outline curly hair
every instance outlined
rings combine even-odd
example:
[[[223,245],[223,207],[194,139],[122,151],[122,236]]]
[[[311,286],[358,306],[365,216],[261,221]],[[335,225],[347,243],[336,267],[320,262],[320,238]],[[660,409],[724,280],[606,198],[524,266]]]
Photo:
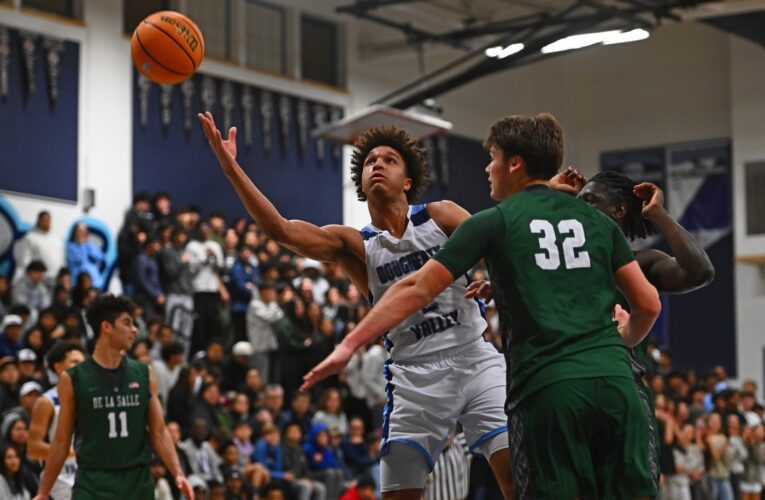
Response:
[[[429,174],[424,149],[418,147],[416,141],[403,130],[392,126],[385,126],[371,129],[361,135],[354,144],[354,150],[351,162],[351,178],[356,187],[357,196],[359,201],[367,201],[366,195],[362,190],[362,175],[365,159],[373,149],[382,146],[387,146],[395,150],[401,155],[407,170],[407,175],[412,181],[412,186],[406,194],[408,203],[415,203],[430,182]]]
[[[615,202],[624,204],[626,211],[624,219],[624,234],[632,240],[639,238],[645,238],[653,233],[653,228],[649,221],[642,216],[642,207],[643,201],[634,194],[634,186],[637,184],[631,178],[619,172],[611,171],[607,171],[596,174],[588,182],[602,185]]]

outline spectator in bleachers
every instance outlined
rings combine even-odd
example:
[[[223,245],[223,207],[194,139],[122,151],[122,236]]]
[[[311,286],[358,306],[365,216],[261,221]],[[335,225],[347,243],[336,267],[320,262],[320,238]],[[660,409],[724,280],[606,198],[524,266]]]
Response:
[[[272,359],[279,346],[277,340],[274,324],[284,318],[284,312],[277,302],[275,283],[268,281],[261,281],[258,287],[259,293],[253,297],[247,307],[246,320],[247,338],[253,351],[250,360],[252,366],[258,369],[265,384],[272,380],[271,373]]]
[[[188,235],[183,229],[175,228],[171,236],[171,245],[162,249],[159,254],[162,273],[162,286],[166,293],[165,316],[167,322],[180,332],[186,342],[190,341],[193,325],[193,318],[194,310],[192,276],[190,264],[190,257],[186,249]]]
[[[4,356],[0,358],[0,414],[14,407],[18,406],[18,389],[19,373],[17,363],[15,358],[11,356]]]
[[[765,475],[763,475],[763,467],[765,464],[765,426],[758,424],[759,425],[749,426],[744,430],[744,442],[747,448],[747,457],[744,463],[744,471],[741,478],[741,500],[760,500]]]
[[[730,471],[730,481],[734,496],[734,498],[740,498],[740,484],[744,471],[744,463],[747,458],[748,451],[741,434],[741,422],[738,414],[733,413],[729,413],[726,419],[727,424],[728,448],[725,458],[728,464]]]
[[[329,430],[327,425],[321,422],[316,422],[312,427],[306,443],[303,448],[310,470],[314,471],[325,485],[328,499],[338,498],[344,482],[345,476],[341,463],[339,463],[333,449],[332,450]]]
[[[246,315],[248,307],[255,294],[260,278],[257,261],[253,256],[253,249],[245,244],[240,244],[237,256],[230,271],[230,279],[228,285],[231,302],[230,308],[235,341],[248,340]]]
[[[722,432],[722,418],[720,413],[712,413],[708,416],[707,423],[706,447],[708,454],[708,474],[712,482],[713,499],[718,500],[733,500],[733,492],[730,481],[730,471],[726,457],[727,451],[729,446],[728,439]]]
[[[2,442],[7,443],[16,450],[21,461],[21,470],[22,480],[30,491],[35,491],[38,481],[39,475],[42,470],[39,462],[33,461],[27,456],[26,451],[29,434],[29,421],[27,416],[17,412],[11,412],[4,417],[0,431],[2,434]]]
[[[42,349],[43,340],[40,328],[36,326],[31,329],[26,335],[24,341],[24,349],[20,350],[18,355],[20,376],[21,380],[42,380],[42,362],[41,358],[43,350]],[[38,352],[42,353],[38,356]]]
[[[166,191],[161,191],[154,194],[151,205],[152,211],[153,223],[155,227],[172,226],[174,221],[172,214],[172,201],[170,196]]]
[[[326,488],[322,482],[317,479],[318,477],[317,473],[312,473],[310,469],[303,449],[301,445],[303,434],[299,422],[294,421],[286,425],[283,430],[284,438],[281,445],[282,455],[282,465],[285,473],[290,473],[293,478],[292,483],[297,491],[298,500],[326,500]]]
[[[322,266],[320,262],[309,258],[304,258],[302,264],[302,271],[301,276],[294,279],[292,284],[296,288],[300,288],[302,283],[307,279],[310,286],[310,290],[312,294],[312,301],[317,303],[323,306],[326,294],[330,287],[329,283],[326,278],[322,275]]]
[[[245,377],[243,386],[241,388],[241,392],[246,395],[249,399],[251,407],[251,410],[255,410],[259,406],[259,402],[265,387],[259,371],[254,368],[250,368]]]
[[[367,444],[364,423],[363,419],[354,416],[349,422],[349,431],[347,435],[343,437],[340,445],[344,462],[355,478],[374,474],[373,468],[377,467],[377,457],[372,455]]]
[[[199,228],[197,238],[190,240],[186,247],[189,257],[192,279],[194,310],[196,314],[191,341],[191,352],[194,353],[208,345],[209,340],[219,334],[221,329],[220,312],[221,302],[228,302],[228,295],[221,283],[218,272],[223,263],[223,257],[220,245],[210,238],[210,227],[204,222]]]
[[[158,255],[161,246],[159,240],[154,236],[149,235],[144,242],[142,251],[134,260],[134,286],[133,299],[137,305],[143,308],[145,317],[150,318],[157,316],[162,316],[166,298],[161,286]]]
[[[21,459],[15,448],[9,444],[0,444],[0,498],[11,500],[29,500],[31,497],[30,491],[36,491],[36,489],[29,489],[25,484],[21,467]]]
[[[81,273],[86,273],[91,277],[93,287],[99,290],[103,288],[104,282],[101,272],[104,262],[104,254],[101,248],[89,239],[89,231],[85,223],[78,223],[73,230],[71,238],[66,249],[66,262],[71,274],[72,280],[76,281],[78,277]]]
[[[225,221],[225,216],[220,212],[211,212],[208,217],[207,222],[209,229],[209,236],[210,240],[215,241],[218,245],[222,247],[224,243],[225,232],[226,228]]]
[[[237,391],[240,385],[244,380],[249,369],[249,359],[253,352],[250,343],[246,341],[239,341],[234,344],[231,349],[231,356],[224,361],[224,373],[223,382],[221,388],[225,391]]]
[[[374,479],[370,476],[366,475],[361,478],[357,483],[344,492],[342,496],[340,496],[340,500],[375,500],[377,497],[375,492],[376,486]]]
[[[196,418],[191,422],[190,433],[190,437],[184,441],[180,443],[179,447],[184,453],[188,461],[192,474],[199,477],[206,482],[213,480],[222,482],[223,478],[220,467],[223,462],[215,450],[207,440],[209,436],[210,429],[206,420],[198,418]]]
[[[243,482],[243,489],[247,496],[246,498],[252,498],[253,492],[268,482],[270,478],[270,474],[264,464],[253,461],[251,456],[246,456],[243,461],[239,454],[238,449],[233,441],[229,440],[224,442],[221,446],[218,452],[222,459],[221,468],[221,472],[226,479],[232,473],[239,473]]]
[[[211,382],[203,385],[194,405],[193,414],[194,422],[201,420],[205,421],[209,430],[214,433],[218,431],[222,431],[230,435],[232,428],[232,423],[228,414],[221,404],[221,396],[219,386],[217,382]]]
[[[167,405],[170,391],[178,381],[184,359],[184,349],[183,345],[176,341],[172,341],[168,344],[163,346],[161,350],[161,360],[155,360],[151,362],[157,385],[157,393],[163,405]]]
[[[306,437],[310,431],[312,424],[312,416],[310,394],[305,392],[295,391],[292,396],[289,409],[283,411],[277,420],[277,424],[283,431],[289,423],[296,423],[300,426],[301,434]]]
[[[16,279],[23,275],[29,264],[35,261],[41,261],[46,269],[43,281],[50,291],[53,287],[58,272],[64,263],[64,249],[61,239],[50,232],[51,224],[51,217],[49,211],[40,211],[37,216],[35,227],[27,233],[15,243],[13,251],[16,268]]]
[[[675,466],[675,472],[666,476],[661,489],[661,500],[692,500],[691,485],[694,475],[696,481],[701,478],[697,474],[703,471],[703,455],[693,442],[695,433],[694,425],[685,424],[676,436],[672,450]]]
[[[118,234],[118,267],[124,291],[128,295],[132,295],[134,281],[134,261],[141,252],[144,241],[153,228],[153,215],[150,210],[149,198],[148,194],[143,192],[134,195],[132,207],[126,212],[122,226]]]
[[[382,339],[379,338],[368,346],[364,354],[362,363],[363,375],[363,380],[366,388],[367,406],[369,407],[372,421],[372,430],[380,429],[382,425],[383,409],[387,401],[387,397],[386,386],[387,382],[385,378],[378,375],[383,372],[384,365],[387,359],[387,354],[382,345]]]
[[[14,314],[8,314],[3,319],[2,323],[0,323],[0,357],[7,356],[15,358],[19,352],[23,347],[21,336],[24,323],[23,319],[19,316]]]
[[[339,391],[335,388],[330,388],[325,390],[321,396],[319,403],[319,410],[313,415],[313,423],[324,423],[329,429],[337,432],[341,435],[347,434],[348,430],[348,422],[347,417],[343,411],[342,404],[342,399]]]
[[[41,260],[33,260],[27,265],[24,273],[14,282],[12,290],[12,303],[26,305],[32,312],[32,322],[36,321],[40,310],[44,309],[50,306],[51,302],[51,296],[49,288],[43,282],[43,278],[46,271],[46,266]]]
[[[0,276],[0,318],[5,316],[8,310],[11,305],[11,291],[9,282],[8,278],[4,276]]]

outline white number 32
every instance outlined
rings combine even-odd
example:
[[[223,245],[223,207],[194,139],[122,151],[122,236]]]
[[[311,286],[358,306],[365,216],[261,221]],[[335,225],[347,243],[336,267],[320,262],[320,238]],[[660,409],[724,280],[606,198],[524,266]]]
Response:
[[[540,235],[539,242],[541,253],[535,253],[536,264],[543,270],[557,270],[560,266],[560,255],[557,243],[558,235],[565,237],[561,244],[566,269],[590,268],[590,258],[587,250],[581,250],[586,240],[583,226],[578,220],[570,219],[560,221],[557,226],[557,235],[553,226],[549,221],[541,219],[535,219],[530,222],[530,229],[531,233]]]

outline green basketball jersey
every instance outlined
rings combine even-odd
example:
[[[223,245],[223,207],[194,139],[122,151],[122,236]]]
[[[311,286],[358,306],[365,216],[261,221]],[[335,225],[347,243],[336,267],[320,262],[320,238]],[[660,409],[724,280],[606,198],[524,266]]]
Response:
[[[72,379],[76,407],[75,446],[78,467],[85,469],[121,469],[149,465],[150,447],[147,425],[148,404],[150,399],[149,374],[147,366],[125,356],[117,369],[108,369],[99,365],[91,358],[67,371]]]
[[[554,191],[543,185],[535,185],[476,215],[461,224],[439,253],[434,258],[446,266],[454,276],[461,276],[482,257],[486,258],[500,320],[508,366],[508,407],[512,407],[529,394],[559,380],[608,376],[631,377],[627,351],[612,318],[617,296],[614,273],[634,258],[622,233],[613,221],[596,209],[572,196]]]

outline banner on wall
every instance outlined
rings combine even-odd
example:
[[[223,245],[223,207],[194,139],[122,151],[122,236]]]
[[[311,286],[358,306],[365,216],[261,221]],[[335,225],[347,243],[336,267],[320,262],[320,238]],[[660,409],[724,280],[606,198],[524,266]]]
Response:
[[[274,112],[273,95],[269,90],[262,90],[260,93],[260,113],[262,140],[263,149],[266,154],[270,153],[272,149],[272,140],[273,136],[272,129],[272,120]]]
[[[62,59],[65,49],[65,45],[63,40],[45,37],[42,44],[45,52],[45,56],[47,79],[49,103],[53,110],[56,106],[59,94],[59,89],[60,73],[62,66]]]
[[[20,44],[22,63],[25,85],[25,97],[28,98],[36,92],[36,64],[37,54],[36,54],[39,34],[23,31],[19,31]]]
[[[732,229],[730,171],[730,146],[726,141],[717,143],[702,143],[685,146],[673,147],[668,150],[667,187],[667,207],[671,216],[676,220],[706,248],[711,246],[730,233]]]
[[[7,98],[9,89],[9,74],[11,51],[10,32],[7,27],[0,25],[0,98],[4,99]]]
[[[279,98],[280,145],[282,153],[285,153],[290,147],[290,132],[292,125],[292,106],[291,99],[287,94],[282,94]]]

